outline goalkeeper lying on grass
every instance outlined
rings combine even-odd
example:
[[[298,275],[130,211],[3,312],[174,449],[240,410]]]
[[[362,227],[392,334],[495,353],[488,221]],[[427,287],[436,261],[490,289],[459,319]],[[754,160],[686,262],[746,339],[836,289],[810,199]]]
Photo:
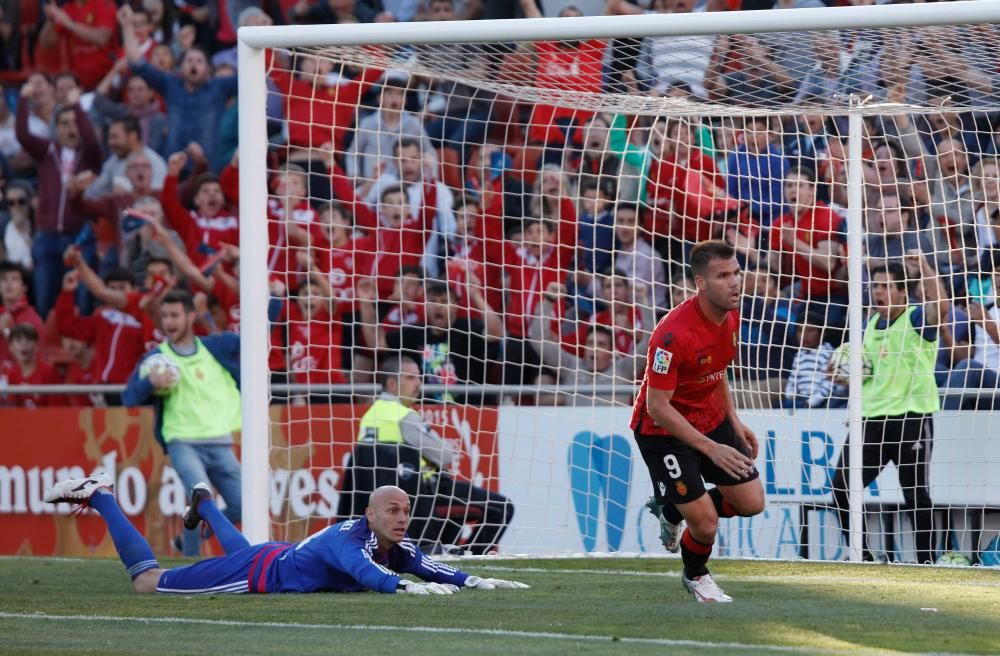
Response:
[[[411,502],[404,491],[391,485],[378,488],[372,495],[364,518],[334,524],[297,543],[269,542],[252,546],[215,505],[207,484],[197,484],[192,491],[192,504],[184,516],[185,527],[194,529],[204,519],[216,535],[226,555],[171,569],[161,569],[145,539],[122,513],[113,494],[111,477],[102,472],[86,478],[62,481],[46,492],[45,499],[49,503],[70,502],[93,508],[104,518],[118,553],[132,580],[135,591],[185,594],[218,593],[352,592],[370,590],[386,593],[431,594],[452,594],[463,588],[494,589],[520,589],[530,587],[520,582],[476,577],[427,557],[406,536]],[[402,578],[397,572],[414,574],[426,582],[414,582]]]

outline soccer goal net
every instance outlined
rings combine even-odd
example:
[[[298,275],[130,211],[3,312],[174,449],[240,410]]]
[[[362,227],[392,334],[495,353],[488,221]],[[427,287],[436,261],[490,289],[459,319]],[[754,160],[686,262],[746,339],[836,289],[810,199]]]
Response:
[[[256,539],[295,539],[341,518],[359,515],[374,485],[397,483],[414,497],[412,536],[424,545],[480,553],[662,552],[657,518],[646,508],[653,487],[629,426],[655,323],[699,290],[688,265],[693,244],[721,239],[733,247],[743,272],[738,324],[732,367],[703,356],[680,373],[727,381],[740,416],[760,442],[756,465],[768,500],[763,514],[722,520],[715,547],[719,556],[816,559],[881,558],[902,562],[976,557],[998,531],[1000,441],[992,412],[999,368],[1000,182],[996,127],[1000,116],[999,5],[988,2],[472,22],[449,22],[451,2],[430,2],[432,20],[413,24],[243,28],[240,32],[240,169],[242,266],[244,529]]]

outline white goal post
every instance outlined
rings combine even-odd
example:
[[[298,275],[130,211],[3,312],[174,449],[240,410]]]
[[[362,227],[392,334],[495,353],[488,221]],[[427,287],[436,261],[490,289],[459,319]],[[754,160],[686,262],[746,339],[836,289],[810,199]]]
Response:
[[[331,49],[370,46],[466,44],[603,39],[637,39],[647,37],[754,34],[846,30],[876,30],[1000,23],[1000,0],[969,1],[807,9],[603,17],[555,18],[439,23],[417,23],[244,27],[239,29],[239,132],[241,248],[240,285],[242,396],[243,531],[253,543],[271,539],[271,510],[272,402],[268,356],[270,350],[268,232],[265,218],[269,195],[266,49]],[[820,110],[824,116],[846,118],[846,286],[848,363],[847,444],[852,462],[862,461],[862,387],[864,383],[862,337],[865,321],[866,198],[863,166],[865,116],[931,112],[929,107],[879,102],[856,95]],[[553,102],[616,111],[659,117],[787,116],[804,110],[786,105],[725,105],[706,103],[671,104],[666,98],[635,101],[624,95],[602,94],[602,99],[565,91]],[[854,466],[849,470],[850,523],[849,558],[861,560],[864,495],[861,467]],[[518,84],[498,81],[492,88],[516,97]],[[537,97],[522,79],[528,103]],[[628,427],[594,427],[597,434]],[[841,415],[832,415],[823,421],[836,423]]]

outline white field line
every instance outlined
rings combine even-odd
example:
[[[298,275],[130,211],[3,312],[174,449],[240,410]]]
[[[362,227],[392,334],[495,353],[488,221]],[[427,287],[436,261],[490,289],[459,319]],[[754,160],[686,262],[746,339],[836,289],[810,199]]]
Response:
[[[675,647],[688,647],[734,651],[744,651],[811,654],[878,654],[895,653],[879,650],[859,650],[849,647],[838,649],[760,644],[751,644],[658,638],[618,637],[594,635],[576,635],[566,633],[447,627],[374,625],[356,624],[315,624],[286,622],[259,622],[171,617],[154,617],[150,618],[95,615],[52,615],[41,613],[21,613],[0,611],[0,619],[70,622],[79,621],[91,622],[98,621],[150,625],[154,624],[173,625],[179,624],[219,626],[243,628],[257,628],[262,627],[278,629],[334,631],[381,631],[418,634],[460,635],[576,642],[619,643]],[[964,656],[959,654],[949,656]]]
[[[798,574],[794,575],[730,575],[713,573],[714,579],[741,582],[785,582],[852,585],[862,583],[872,586],[911,586],[917,583],[921,585],[956,585],[956,582],[938,581],[895,581],[875,579],[871,577]],[[469,570],[478,570],[517,573],[587,574],[632,577],[647,577],[680,578],[681,571],[641,572],[622,570],[584,569],[557,569],[530,567],[515,567],[477,563],[470,566]],[[964,580],[959,584],[964,587],[1000,587],[1000,581],[974,581]]]

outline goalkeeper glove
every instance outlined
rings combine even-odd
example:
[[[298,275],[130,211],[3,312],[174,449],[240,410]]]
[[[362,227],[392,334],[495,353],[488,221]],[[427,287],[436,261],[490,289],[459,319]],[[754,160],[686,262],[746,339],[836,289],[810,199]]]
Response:
[[[531,586],[520,582],[491,578],[484,579],[477,576],[469,576],[464,583],[465,587],[483,590],[506,589],[527,589]]]
[[[424,595],[434,594],[439,595],[449,595],[453,594],[459,590],[458,586],[452,584],[448,584],[417,582],[401,579],[397,587],[397,593]]]

